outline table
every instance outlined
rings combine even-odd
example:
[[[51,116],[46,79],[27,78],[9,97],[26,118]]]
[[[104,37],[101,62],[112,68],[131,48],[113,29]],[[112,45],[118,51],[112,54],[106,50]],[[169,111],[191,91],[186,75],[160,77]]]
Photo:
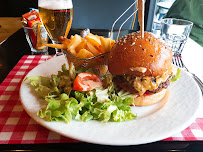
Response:
[[[0,17],[0,43],[4,40],[10,36],[14,33],[21,28],[22,28],[21,17]]]
[[[187,151],[192,150],[199,150],[203,149],[203,141],[158,141],[158,142],[147,144],[135,146],[106,146],[87,143],[79,142],[71,143],[67,143],[35,144],[33,147],[33,144],[16,144],[12,145],[8,144],[1,144],[0,146],[0,150],[23,150],[40,151],[44,150],[49,151],[53,150],[62,151],[97,151],[125,151],[146,150],[160,150],[160,149],[165,151],[172,150],[183,150]],[[0,47],[0,64],[2,64],[1,68],[0,69],[1,74],[0,77],[1,83],[3,80],[21,58],[22,56],[30,54],[30,50],[24,35],[24,31],[21,29],[18,31],[3,43]],[[54,54],[54,50],[49,50],[50,54]],[[74,32],[79,32],[77,31],[71,31]],[[186,59],[186,55],[184,55],[185,57]]]

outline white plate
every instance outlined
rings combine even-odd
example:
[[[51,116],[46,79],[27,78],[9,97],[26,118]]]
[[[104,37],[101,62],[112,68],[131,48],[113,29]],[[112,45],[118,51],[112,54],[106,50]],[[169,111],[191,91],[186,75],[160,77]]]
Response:
[[[154,105],[145,107],[132,107],[132,111],[136,114],[137,112],[138,118],[135,120],[120,123],[114,122],[102,123],[97,121],[81,122],[75,121],[73,120],[70,124],[66,124],[62,122],[47,122],[39,117],[37,115],[38,110],[46,104],[35,96],[33,91],[28,83],[29,82],[23,82],[20,89],[20,95],[22,104],[27,113],[38,123],[46,128],[50,130],[58,133],[64,136],[83,141],[92,143],[112,145],[135,145],[153,142],[164,139],[173,135],[183,130],[193,122],[198,109],[200,105],[202,98],[200,90],[195,82],[186,72],[182,71],[180,79],[170,85],[169,90],[165,98],[160,102]],[[51,74],[55,74],[60,70],[62,64],[66,63],[65,57],[61,56],[49,60],[39,65],[29,72],[27,76],[37,75],[46,76],[50,76]]]

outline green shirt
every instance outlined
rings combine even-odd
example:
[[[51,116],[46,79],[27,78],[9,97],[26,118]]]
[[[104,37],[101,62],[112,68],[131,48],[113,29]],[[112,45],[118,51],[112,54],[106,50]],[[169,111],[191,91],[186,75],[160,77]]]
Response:
[[[190,34],[190,38],[191,38],[195,41],[202,46],[203,46],[203,0],[176,0],[173,4],[164,18],[172,18],[185,19],[193,22],[193,27]]]

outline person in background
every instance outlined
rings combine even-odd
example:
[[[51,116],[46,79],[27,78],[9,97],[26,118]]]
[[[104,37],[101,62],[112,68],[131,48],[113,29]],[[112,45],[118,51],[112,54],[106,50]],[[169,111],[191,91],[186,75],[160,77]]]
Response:
[[[190,38],[191,38],[203,47],[203,0],[176,0],[171,7],[167,13],[164,17],[165,18],[175,18],[188,20],[193,22],[193,27],[191,31]]]

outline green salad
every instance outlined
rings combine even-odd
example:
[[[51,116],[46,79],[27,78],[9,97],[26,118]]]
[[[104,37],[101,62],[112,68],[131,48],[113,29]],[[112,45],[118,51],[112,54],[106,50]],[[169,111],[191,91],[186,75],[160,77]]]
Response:
[[[47,121],[61,121],[69,123],[73,120],[83,121],[85,122],[91,120],[97,120],[102,122],[106,122],[111,121],[118,122],[135,119],[137,116],[132,113],[130,105],[133,105],[134,98],[132,94],[121,89],[116,88],[113,83],[111,75],[105,75],[103,78],[103,86],[89,91],[77,91],[73,90],[73,84],[78,74],[82,72],[87,72],[87,70],[83,69],[76,71],[73,64],[70,64],[69,71],[64,64],[61,71],[58,71],[58,75],[51,75],[50,77],[36,76],[31,76],[26,78],[25,80],[29,80],[31,85],[33,86],[36,92],[39,97],[44,99],[47,103],[46,108],[43,108],[38,111],[37,115]]]

